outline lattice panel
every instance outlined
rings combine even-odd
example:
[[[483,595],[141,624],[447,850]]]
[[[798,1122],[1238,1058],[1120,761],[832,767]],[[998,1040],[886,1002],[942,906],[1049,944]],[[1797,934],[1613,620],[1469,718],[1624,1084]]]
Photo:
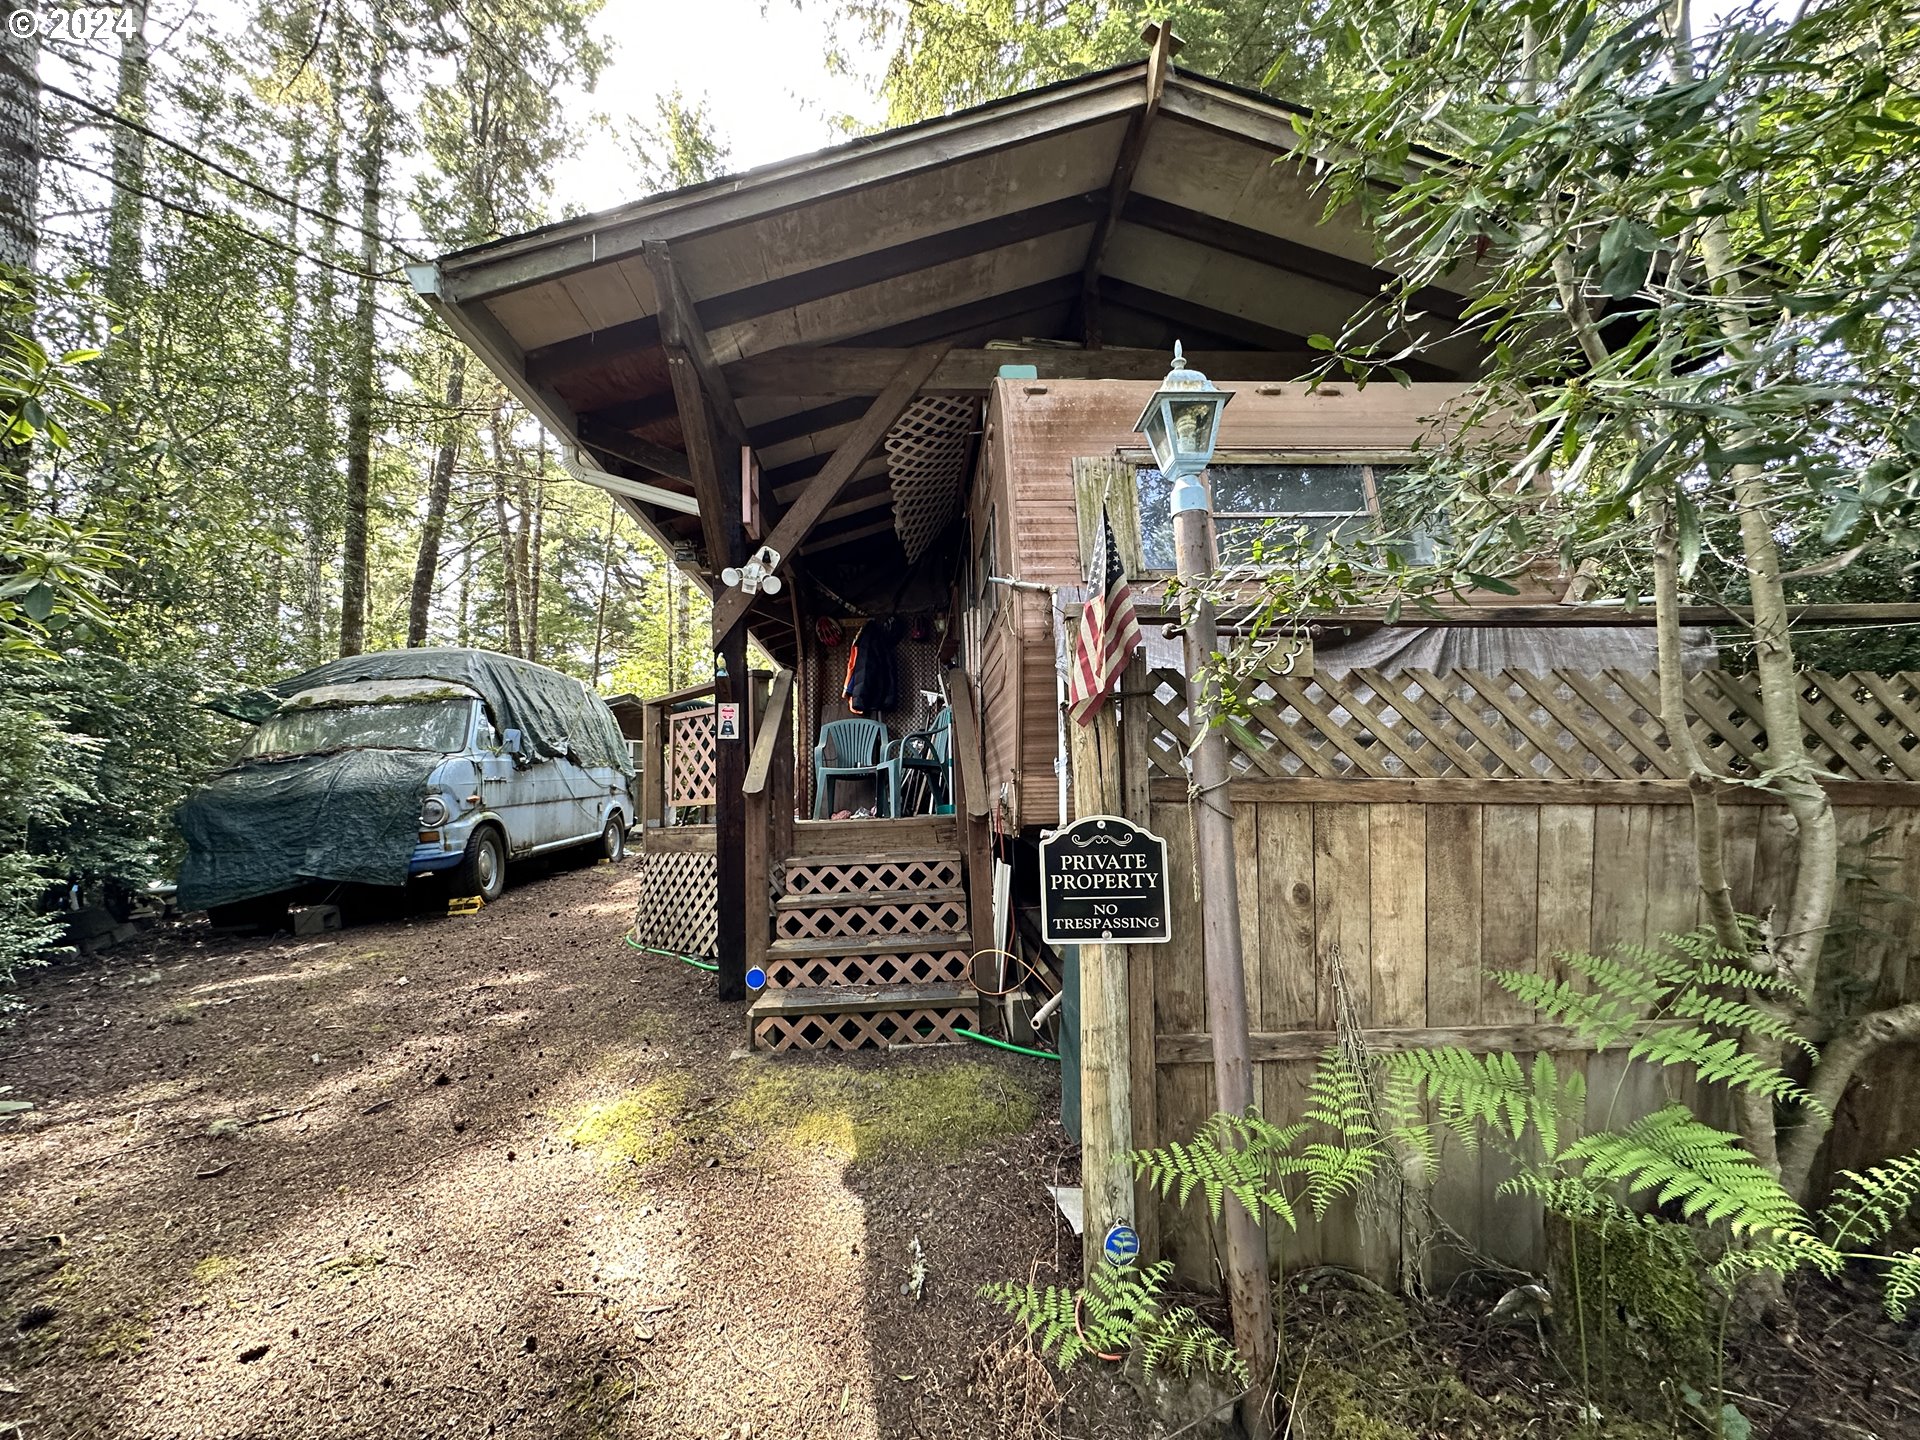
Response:
[[[839,985],[894,985],[944,982],[961,983],[967,980],[969,957],[966,951],[920,951],[895,955],[828,957],[770,957],[766,965],[769,989]]]
[[[752,1024],[753,1047],[766,1050],[825,1049],[850,1050],[948,1042],[958,1043],[957,1031],[977,1026],[977,1011],[971,1006],[946,1006],[893,1012],[758,1017]]]
[[[1227,729],[1235,771],[1250,778],[1308,777],[1598,779],[1685,778],[1685,766],[1666,743],[1655,676],[1615,670],[1588,673],[1454,670],[1444,677],[1417,668],[1389,676],[1369,667],[1339,677],[1261,676],[1244,690],[1248,717]],[[1811,757],[1837,779],[1920,780],[1920,675],[1805,674],[1799,705]],[[1708,763],[1725,775],[1749,777],[1765,769],[1766,735],[1754,678],[1709,671],[1686,680],[1691,732]],[[1185,679],[1175,671],[1156,670],[1147,702],[1154,730],[1149,749],[1156,772],[1183,778],[1186,747]]]
[[[867,905],[831,906],[779,910],[776,921],[776,939],[847,938],[873,938],[927,934],[963,934],[969,921],[964,901],[944,900],[933,902],[891,902]]]
[[[917,561],[958,511],[964,487],[972,434],[976,428],[978,401],[964,397],[931,395],[918,398],[889,432],[885,444],[894,503],[894,525],[908,561]]]
[[[641,888],[634,930],[635,939],[642,944],[687,955],[708,956],[717,952],[717,881],[715,856],[709,853],[652,851],[640,854]]]
[[[785,892],[792,897],[959,888],[961,867],[957,855],[825,861],[819,862],[800,857],[788,858],[785,868]]]
[[[667,717],[668,764],[665,803],[677,806],[707,806],[715,804],[717,768],[715,708],[707,706],[674,713]]]

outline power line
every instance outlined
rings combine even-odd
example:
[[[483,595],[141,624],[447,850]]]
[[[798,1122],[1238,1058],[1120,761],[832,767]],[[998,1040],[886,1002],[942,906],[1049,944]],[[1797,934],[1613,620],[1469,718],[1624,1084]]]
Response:
[[[421,261],[421,257],[396,238],[363,228],[351,220],[336,216],[281,193],[232,169],[173,138],[50,82],[41,81],[41,89],[117,125],[133,131],[189,157],[198,163],[286,207],[385,244],[410,260]]]

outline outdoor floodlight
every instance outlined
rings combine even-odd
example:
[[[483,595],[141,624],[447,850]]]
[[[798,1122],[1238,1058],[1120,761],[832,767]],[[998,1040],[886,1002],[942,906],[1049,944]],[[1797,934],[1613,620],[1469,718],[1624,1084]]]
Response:
[[[780,593],[783,583],[775,571],[781,556],[770,547],[762,546],[741,568],[728,567],[721,572],[721,580],[726,586],[739,588],[749,595],[764,593],[770,596]]]
[[[1197,477],[1209,464],[1215,448],[1222,410],[1232,395],[1213,386],[1204,374],[1187,367],[1180,343],[1175,342],[1173,363],[1160,389],[1150,399],[1135,429],[1146,436],[1157,466],[1172,483],[1170,506],[1172,513],[1207,508],[1206,494]]]

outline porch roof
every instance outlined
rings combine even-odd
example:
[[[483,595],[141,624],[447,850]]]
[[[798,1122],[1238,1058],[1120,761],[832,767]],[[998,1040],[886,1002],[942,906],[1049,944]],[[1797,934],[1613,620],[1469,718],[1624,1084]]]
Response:
[[[573,448],[573,472],[610,491],[657,537],[705,571],[739,472],[734,443],[755,453],[769,528],[854,435],[916,346],[953,346],[912,389],[922,395],[981,395],[1002,363],[1037,363],[1043,378],[1158,378],[1176,337],[1216,379],[1286,379],[1311,367],[1308,333],[1336,331],[1388,279],[1358,218],[1328,220],[1303,168],[1273,163],[1299,146],[1297,107],[1171,67],[1163,44],[1149,59],[446,256],[411,273],[418,290],[507,386]],[[817,575],[854,555],[868,575],[903,571],[887,458],[874,440],[803,539],[796,568]],[[1410,366],[1418,378],[1461,379],[1479,363],[1474,346],[1454,339],[1427,347]],[[1434,314],[1457,317],[1472,283],[1423,297]],[[762,638],[791,611],[763,598],[749,614]],[[715,444],[689,443],[688,404],[704,404]]]

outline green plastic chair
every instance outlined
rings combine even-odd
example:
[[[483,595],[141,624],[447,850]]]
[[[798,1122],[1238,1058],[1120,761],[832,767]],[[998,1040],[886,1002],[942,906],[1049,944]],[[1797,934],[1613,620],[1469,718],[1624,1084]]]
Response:
[[[929,727],[886,744],[883,758],[890,772],[890,791],[896,811],[904,793],[903,782],[908,771],[927,774],[932,792],[932,813],[942,813],[940,806],[952,806],[951,770],[952,764],[951,709],[941,711]]]
[[[887,738],[886,726],[872,719],[849,718],[823,724],[814,751],[815,798],[812,818],[825,819],[832,813],[832,786],[841,779],[873,779],[877,809],[890,816],[894,811],[891,772],[883,759]]]

